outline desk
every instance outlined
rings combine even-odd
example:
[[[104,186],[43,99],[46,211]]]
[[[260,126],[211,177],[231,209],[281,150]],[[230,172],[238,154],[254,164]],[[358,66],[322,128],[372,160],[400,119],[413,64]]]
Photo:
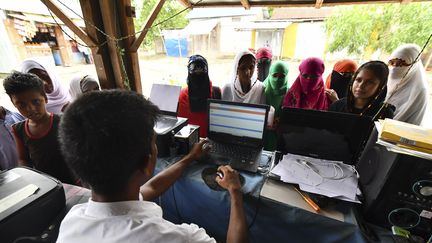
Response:
[[[299,200],[300,196],[287,185],[267,179],[261,175],[241,172],[246,182],[243,188],[245,208],[247,222],[250,227],[249,232],[250,242],[300,242],[304,243],[339,242],[367,242],[356,223],[350,204],[342,202],[331,208],[323,210],[322,214],[317,214],[308,208],[306,203]],[[230,200],[227,192],[212,191],[201,179],[201,170],[212,165],[195,163],[187,169],[182,177],[165,193],[155,201],[163,208],[164,218],[175,223],[194,223],[206,229],[207,233],[221,241],[225,241],[229,220]],[[75,204],[87,202],[91,194],[88,189],[67,185],[65,185],[67,210]],[[159,172],[171,164],[177,161],[180,157],[158,159],[155,173]],[[380,232],[378,242],[394,242],[388,232],[378,228],[372,227]]]
[[[269,196],[269,191],[273,190],[272,194],[278,196],[282,189],[274,186],[272,182],[267,181],[263,175],[240,172],[245,178],[245,184],[243,188],[247,222],[250,227],[249,232],[250,242],[362,242],[367,242],[357,225],[350,204],[341,202],[337,209],[326,210],[322,215],[302,209],[301,205],[289,205]],[[200,176],[203,169],[213,165],[194,163],[187,169],[182,177],[165,193],[159,198],[158,202],[163,209],[165,218],[175,223],[194,223],[206,229],[209,234],[219,240],[225,240],[228,226],[230,205],[229,193],[211,190],[204,182]],[[156,168],[157,173],[176,161],[178,158],[162,158],[158,160]],[[267,164],[268,160],[264,159],[262,165]],[[264,196],[260,193],[264,185]]]

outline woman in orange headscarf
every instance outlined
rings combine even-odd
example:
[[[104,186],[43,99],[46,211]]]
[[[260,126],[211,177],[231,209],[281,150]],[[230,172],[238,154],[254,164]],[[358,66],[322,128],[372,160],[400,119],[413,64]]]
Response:
[[[352,77],[354,73],[357,69],[357,63],[352,60],[348,59],[344,59],[335,63],[332,73],[328,75],[325,85],[327,89],[331,89],[336,92],[339,99],[346,97],[347,93],[347,89]]]

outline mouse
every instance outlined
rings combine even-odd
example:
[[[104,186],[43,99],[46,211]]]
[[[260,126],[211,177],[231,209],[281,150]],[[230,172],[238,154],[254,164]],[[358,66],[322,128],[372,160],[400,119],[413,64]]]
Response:
[[[222,171],[218,170],[218,168],[216,167],[208,167],[204,169],[201,174],[204,181],[209,188],[216,191],[225,191],[225,189],[220,186],[216,181],[216,177],[220,177],[222,179],[224,176]],[[239,177],[241,185],[243,186],[245,182],[245,178],[240,174],[239,173]]]

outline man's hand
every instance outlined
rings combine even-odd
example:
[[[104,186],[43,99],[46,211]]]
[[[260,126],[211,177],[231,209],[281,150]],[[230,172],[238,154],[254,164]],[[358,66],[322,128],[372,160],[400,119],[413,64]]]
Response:
[[[220,166],[217,170],[222,171],[223,175],[223,179],[218,176],[216,178],[216,182],[222,187],[227,190],[231,193],[233,192],[237,192],[241,190],[241,185],[238,172],[231,168],[232,167],[228,165],[226,166]]]
[[[198,143],[194,144],[193,148],[191,150],[187,156],[189,158],[193,160],[197,160],[199,159],[210,150],[209,143],[208,145],[208,140],[204,139]]]

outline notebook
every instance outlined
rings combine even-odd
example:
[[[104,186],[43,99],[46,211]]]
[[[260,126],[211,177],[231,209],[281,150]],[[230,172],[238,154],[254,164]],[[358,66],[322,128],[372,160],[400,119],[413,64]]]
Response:
[[[277,131],[278,137],[277,149],[284,154],[288,153],[329,160],[342,161],[347,164],[356,164],[373,127],[373,121],[368,117],[354,114],[291,108],[284,108],[281,112],[279,127]]]
[[[269,106],[263,105],[240,103],[209,99],[208,102],[208,138],[210,141],[211,149],[209,153],[209,158],[211,162],[218,164],[230,165],[235,169],[243,170],[253,172],[257,171],[263,148],[263,136],[269,110]]]
[[[177,118],[177,113],[178,101],[180,94],[181,86],[170,85],[160,84],[153,84],[150,95],[150,101],[154,104],[160,109],[161,115],[156,122],[154,129],[157,134],[164,134],[170,132],[173,128],[177,126],[180,120],[185,118]]]

